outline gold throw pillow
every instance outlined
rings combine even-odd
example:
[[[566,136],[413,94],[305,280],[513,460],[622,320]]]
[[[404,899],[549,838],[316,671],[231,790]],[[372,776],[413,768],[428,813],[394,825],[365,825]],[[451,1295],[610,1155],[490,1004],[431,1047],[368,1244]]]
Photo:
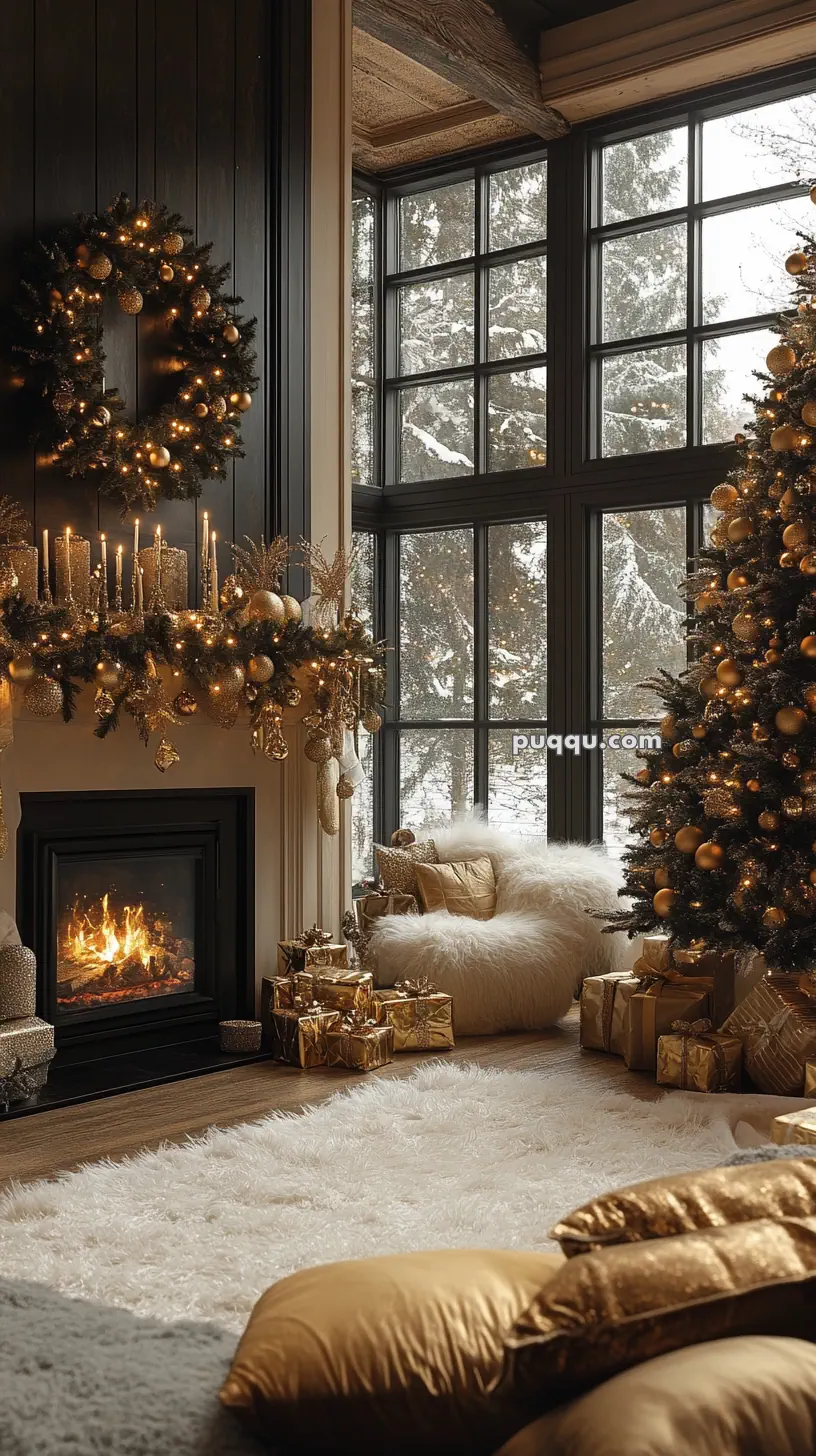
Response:
[[[655,1179],[604,1194],[569,1214],[550,1233],[568,1257],[614,1244],[658,1238],[767,1217],[804,1217],[816,1215],[816,1160],[803,1158],[706,1169],[701,1171]]]
[[[515,1323],[505,1342],[509,1357],[504,1378],[515,1396],[538,1396],[543,1410],[606,1380],[618,1372],[673,1350],[733,1334],[779,1334],[813,1336],[813,1303],[816,1296],[816,1219],[772,1219],[768,1218],[634,1245],[617,1245],[567,1261]]]
[[[497,899],[495,876],[490,858],[486,856],[474,860],[460,863],[448,863],[432,866],[421,865],[416,868],[420,899],[425,911],[447,910],[449,914],[481,920],[491,919],[495,915]]]
[[[224,1405],[233,1410],[258,1437],[297,1456],[340,1451],[362,1456],[449,1456],[453,1450],[486,1456],[541,1410],[538,1400],[517,1403],[512,1387],[491,1395],[504,1361],[503,1336],[563,1261],[560,1255],[514,1251],[448,1250],[389,1256],[324,1265],[304,1270],[273,1285],[256,1304],[219,1397]]]
[[[384,846],[375,846],[379,877],[386,892],[395,891],[418,897],[418,889],[415,869],[417,864],[438,864],[438,854],[433,839],[419,843],[414,843],[401,848],[391,848]]]

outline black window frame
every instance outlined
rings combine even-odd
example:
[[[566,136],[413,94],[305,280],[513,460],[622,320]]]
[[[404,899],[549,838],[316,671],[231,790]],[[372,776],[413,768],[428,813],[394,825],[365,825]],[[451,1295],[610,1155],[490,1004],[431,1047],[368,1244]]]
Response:
[[[379,539],[376,631],[398,645],[398,538],[401,533],[466,525],[478,530],[497,524],[547,518],[548,731],[592,733],[645,721],[605,718],[599,696],[601,671],[600,534],[602,513],[681,505],[687,511],[687,551],[691,558],[703,542],[703,506],[735,461],[734,449],[722,444],[694,445],[637,455],[595,456],[591,450],[592,381],[589,356],[594,295],[592,205],[598,194],[595,157],[604,143],[685,124],[693,113],[697,135],[701,121],[816,90],[816,63],[811,61],[644,106],[577,128],[556,143],[517,142],[399,170],[365,181],[380,190],[387,218],[389,191],[418,190],[548,157],[547,299],[547,462],[544,466],[421,482],[399,482],[382,472],[378,486],[353,491],[353,528],[374,532]],[[593,842],[602,838],[602,754],[558,756],[547,752],[548,837]],[[385,843],[399,823],[398,668],[396,651],[389,654],[388,699],[376,762],[375,839]],[[797,194],[805,189],[786,185],[696,205],[687,225],[698,233],[701,215],[730,210],[746,197],[758,202]],[[696,336],[720,336],[772,324],[776,314],[712,325],[691,324]],[[479,733],[488,726],[474,717],[476,801],[486,807],[486,741],[479,754]],[[485,585],[475,572],[476,618],[486,611]],[[482,641],[485,628],[475,622]]]

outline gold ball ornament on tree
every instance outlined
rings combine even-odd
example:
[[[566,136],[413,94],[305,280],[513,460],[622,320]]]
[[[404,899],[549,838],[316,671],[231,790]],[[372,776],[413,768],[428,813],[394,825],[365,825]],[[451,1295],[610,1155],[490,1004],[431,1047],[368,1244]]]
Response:
[[[217,395],[211,399],[209,408],[211,413],[216,420],[221,421],[226,417],[227,409],[227,404],[223,396]]]
[[[196,714],[198,710],[198,704],[193,694],[185,690],[183,690],[176,695],[173,701],[174,710],[181,716],[192,716]]]
[[[753,522],[750,517],[736,517],[727,525],[727,535],[729,540],[734,544],[738,544],[748,539],[755,534],[755,527]]]
[[[693,854],[703,842],[705,837],[704,832],[698,827],[691,825],[684,825],[674,835],[674,845],[682,854]]]
[[[811,660],[816,659],[816,635],[806,635],[800,642],[799,646],[800,654],[804,657]]]
[[[812,551],[808,551],[801,559],[799,563],[800,572],[804,575],[811,576],[816,576],[816,552]]]
[[[195,406],[195,415],[199,418],[205,418],[209,412],[208,405],[202,401],[199,401]]]
[[[809,427],[816,427],[816,400],[812,401],[807,401],[803,406],[801,412],[801,417],[804,423]]]
[[[692,726],[691,732],[692,736],[695,740],[703,740],[707,735],[708,729],[704,723],[697,723]]]
[[[723,511],[734,505],[739,498],[739,494],[736,488],[732,484],[724,483],[715,487],[712,492],[710,497],[712,506],[719,511]]]
[[[715,609],[719,603],[718,593],[709,589],[698,594],[695,598],[694,602],[695,610],[701,614],[707,611]]]
[[[33,657],[30,653],[20,653],[9,662],[8,671],[11,679],[17,686],[25,686],[34,681],[37,671]]]
[[[668,837],[666,832],[662,828],[656,827],[650,831],[649,840],[653,847],[662,847]]]
[[[210,293],[202,284],[193,289],[190,296],[190,300],[194,308],[204,313],[210,306],[212,300]]]
[[[761,829],[767,832],[772,832],[776,830],[780,827],[781,821],[780,815],[774,811],[770,810],[764,810],[758,817],[757,823]]]
[[[737,614],[732,621],[732,629],[736,637],[743,641],[756,641],[760,635],[760,626],[752,612],[744,611]]]
[[[808,267],[808,259],[806,254],[800,251],[795,251],[785,260],[785,268],[787,272],[793,276],[797,276],[802,273],[806,272]]]
[[[743,681],[743,673],[737,662],[731,658],[726,658],[721,660],[716,669],[716,676],[720,683],[731,688],[740,686]]]
[[[670,888],[665,888],[658,891],[653,898],[653,907],[656,914],[661,918],[666,918],[670,916],[674,908],[677,899],[676,892]]]
[[[285,610],[282,600],[276,593],[262,589],[253,592],[248,603],[247,610],[249,618],[256,621],[270,621],[277,626],[283,626],[285,622]]]
[[[706,871],[710,871],[720,868],[724,858],[724,852],[721,846],[710,841],[705,841],[699,845],[695,853],[695,864],[697,868]]]
[[[733,591],[750,586],[750,580],[742,568],[734,568],[728,575],[726,581],[726,585],[728,589]]]
[[[237,576],[230,574],[224,580],[219,591],[219,602],[222,607],[228,609],[240,605],[245,597],[245,591]]]
[[[801,797],[794,795],[783,797],[782,804],[782,811],[785,817],[791,819],[801,818],[803,810],[803,802]]]
[[[300,689],[295,686],[291,686],[285,690],[284,699],[287,705],[291,707],[297,706],[301,701],[302,695]]]
[[[174,256],[178,254],[183,250],[184,244],[183,236],[177,232],[169,232],[163,239],[161,245],[162,251],[169,256]]]
[[[807,718],[803,709],[793,706],[785,706],[776,712],[774,719],[777,730],[787,736],[794,736],[800,733],[806,724]]]
[[[131,315],[136,315],[142,310],[144,301],[141,293],[134,285],[120,290],[118,294],[118,300],[120,309],[126,314]]]
[[[220,670],[209,686],[209,692],[227,698],[234,697],[241,693],[245,684],[246,676],[244,669],[239,663],[233,663]]]
[[[113,267],[111,259],[103,253],[95,253],[89,259],[87,266],[87,270],[90,276],[99,281],[103,281],[109,277]]]
[[[168,283],[174,280],[175,270],[171,264],[165,262],[160,265],[159,274],[161,281]]]
[[[802,521],[795,521],[786,526],[782,534],[782,543],[790,550],[806,545],[810,537],[810,532],[808,524]]]
[[[773,905],[767,908],[762,917],[763,923],[767,928],[772,929],[781,928],[787,921],[787,915],[783,908],[779,906]]]
[[[105,406],[100,404],[93,412],[91,416],[91,423],[97,428],[105,428],[111,423],[111,411]]]
[[[816,684],[811,684],[803,690],[803,699],[807,708],[811,712],[816,713]],[[816,773],[814,777],[816,780]]]
[[[772,348],[766,357],[767,367],[770,373],[780,376],[788,375],[796,366],[796,354],[793,348],[787,343],[780,343]]]
[[[229,323],[223,328],[222,335],[226,343],[232,345],[238,344],[240,337],[240,332],[234,323]]]
[[[288,594],[280,596],[284,609],[285,619],[286,623],[293,623],[297,624],[301,622],[303,615],[301,603],[294,597]]]
[[[60,685],[53,679],[49,677],[41,677],[36,679],[26,687],[24,697],[25,707],[37,717],[50,717],[62,710],[63,703],[63,695]]]
[[[722,690],[722,686],[718,681],[715,675],[701,679],[699,686],[699,692],[706,698],[711,699],[717,696]]]
[[[252,404],[252,398],[251,394],[245,391],[231,393],[229,397],[230,403],[239,410],[244,412],[250,409]]]
[[[256,654],[249,659],[247,666],[247,675],[251,681],[262,685],[271,680],[274,675],[275,669],[272,659],[264,654]]]
[[[99,661],[96,667],[96,681],[103,688],[108,690],[114,689],[120,685],[122,673],[122,667],[120,663],[112,659],[107,658]]]
[[[794,449],[798,438],[796,431],[792,425],[784,424],[774,429],[770,436],[770,447],[776,452],[782,452]]]
[[[785,551],[780,554],[778,561],[779,566],[785,569],[791,569],[796,567],[798,563],[798,558],[794,552]]]

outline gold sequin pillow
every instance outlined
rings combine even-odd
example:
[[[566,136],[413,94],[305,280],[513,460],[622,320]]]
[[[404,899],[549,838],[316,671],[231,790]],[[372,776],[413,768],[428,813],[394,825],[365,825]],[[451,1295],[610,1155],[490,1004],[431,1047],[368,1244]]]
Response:
[[[813,1338],[813,1302],[816,1297],[816,1219],[765,1219],[643,1243],[618,1245],[566,1261],[515,1322],[504,1340],[507,1357],[503,1377],[519,1398],[537,1396],[543,1409],[560,1403],[626,1369],[671,1351],[727,1336],[750,1334],[787,1334]]]
[[[669,1176],[630,1186],[602,1195],[571,1213],[550,1232],[568,1258],[609,1245],[653,1239],[768,1217],[804,1217],[816,1215],[816,1160],[796,1158],[706,1169],[699,1172]]]
[[[419,894],[415,868],[416,864],[438,864],[438,854],[433,839],[397,848],[376,845],[376,853],[379,876],[385,890],[409,894],[418,898]]]
[[[417,865],[416,872],[421,902],[426,912],[445,910],[450,914],[480,920],[489,920],[495,915],[497,899],[496,883],[492,863],[488,855],[471,861],[433,865]]]

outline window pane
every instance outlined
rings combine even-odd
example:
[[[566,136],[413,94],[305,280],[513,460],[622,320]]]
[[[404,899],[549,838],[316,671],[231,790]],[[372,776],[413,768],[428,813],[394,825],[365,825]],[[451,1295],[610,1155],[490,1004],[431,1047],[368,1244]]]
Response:
[[[493,526],[489,529],[488,559],[489,563],[488,607],[489,613],[489,717],[494,718],[521,719],[545,719],[547,709],[547,525],[543,521]]]
[[[474,747],[472,729],[412,729],[400,731],[400,805],[399,822],[413,829],[418,838],[472,809],[474,789]]]
[[[366,196],[352,198],[352,282],[354,286],[374,283],[375,207],[373,198]]]
[[[403,389],[399,395],[401,452],[400,479],[408,482],[471,474],[473,470],[473,383],[469,379]]]
[[[400,335],[400,373],[409,374],[454,367],[472,362],[474,322],[473,304],[474,294],[473,274],[467,274],[409,286],[399,289]]]
[[[400,198],[399,206],[400,228],[399,242],[400,268],[404,270],[448,262],[472,256],[474,249],[475,207],[475,183],[471,180]]]
[[[672,345],[650,350],[643,350],[605,359],[602,366],[602,453],[607,456],[631,454],[682,447],[686,442],[686,345]]]
[[[742,397],[747,393],[763,395],[764,389],[753,377],[753,370],[765,370],[765,356],[778,341],[778,336],[768,329],[703,341],[702,349],[703,385],[703,443],[717,443],[729,440],[750,421],[752,428],[754,423],[753,408]]]
[[[547,161],[541,162],[493,174],[489,178],[489,248],[495,250],[545,239],[547,234]]]
[[[628,220],[683,206],[687,203],[687,129],[683,127],[675,130],[658,132],[607,146],[602,151],[602,222],[607,223]]]
[[[604,341],[667,332],[685,325],[687,289],[686,238],[685,223],[609,240],[602,245],[602,337]]]
[[[400,710],[403,717],[431,720],[473,716],[473,656],[474,652],[473,589],[473,532],[467,528],[434,532],[402,534],[400,542]]]
[[[374,807],[373,796],[374,774],[374,749],[375,737],[361,728],[358,735],[359,757],[364,777],[355,790],[351,802],[352,872],[352,886],[359,886],[362,880],[374,875]]]
[[[796,234],[800,231],[808,232],[813,225],[813,206],[806,196],[703,219],[702,231],[703,320],[707,322],[746,317],[792,307],[792,281],[783,266],[785,256],[797,245]]]
[[[350,599],[353,612],[369,631],[373,630],[375,590],[375,535],[370,532],[354,532],[355,549],[350,576]]]
[[[547,755],[544,747],[520,746],[519,739],[525,736],[543,744],[546,740],[546,728],[531,734],[516,734],[511,730],[491,730],[489,736],[488,818],[493,829],[519,837],[547,837]]]
[[[352,434],[351,441],[352,481],[354,485],[371,486],[375,485],[374,472],[374,391],[369,385],[352,383]]]
[[[813,133],[816,126],[816,97],[812,94],[793,98],[705,122],[703,128],[703,199],[726,196],[788,181],[809,181],[813,171]]]
[[[489,355],[490,360],[517,357],[525,354],[546,352],[546,256],[525,259],[489,269]]]
[[[351,362],[353,379],[374,380],[374,320],[373,291],[368,288],[355,288],[352,292]]]
[[[676,675],[685,668],[684,610],[679,591],[686,564],[686,516],[685,507],[666,507],[618,513],[603,512],[602,549],[602,611],[603,713],[606,718],[660,717],[660,704],[656,697],[639,685],[662,668]]]
[[[622,773],[636,774],[644,763],[637,756],[637,749],[616,749],[608,749],[602,754],[603,794],[603,839],[605,844],[613,850],[619,850],[633,842],[635,837],[630,827],[628,813],[632,806],[629,797],[637,793],[635,787],[621,778]],[[633,735],[651,731],[646,724],[628,730]]]
[[[488,470],[493,471],[539,466],[546,463],[546,367],[541,366],[524,371],[493,375],[488,380]]]

